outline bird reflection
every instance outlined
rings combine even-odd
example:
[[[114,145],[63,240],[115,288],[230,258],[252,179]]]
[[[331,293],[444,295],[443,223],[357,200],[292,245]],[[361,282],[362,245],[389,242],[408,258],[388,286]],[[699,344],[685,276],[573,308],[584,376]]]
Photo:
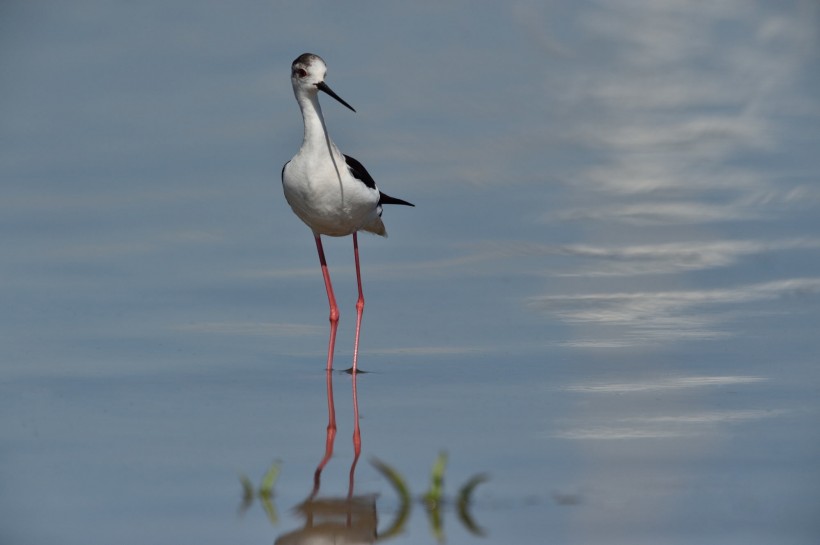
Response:
[[[319,497],[322,473],[333,454],[335,439],[337,430],[333,392],[333,373],[328,369],[326,376],[328,419],[324,456],[319,463],[314,474],[313,488],[306,500],[295,507],[294,511],[304,519],[304,527],[283,535],[276,539],[275,543],[282,545],[311,545],[331,543],[358,544],[371,544],[376,542],[378,533],[377,526],[376,494],[354,495],[355,472],[361,452],[361,433],[359,425],[357,386],[357,374],[352,374],[352,388],[354,423],[353,441],[354,455],[349,472],[348,492],[346,497]]]
[[[369,544],[392,539],[404,532],[414,503],[421,503],[424,507],[433,537],[441,544],[445,541],[443,517],[447,509],[454,509],[465,530],[477,537],[485,536],[485,532],[475,521],[470,512],[473,493],[476,487],[488,479],[486,474],[475,474],[460,487],[455,497],[447,497],[444,492],[444,478],[447,455],[443,450],[432,468],[429,491],[420,496],[412,495],[404,477],[390,465],[376,458],[371,459],[372,465],[397,495],[398,503],[391,520],[380,529],[375,494],[355,494],[355,473],[362,451],[362,437],[360,428],[357,384],[359,373],[351,375],[354,426],[352,439],[354,455],[349,469],[347,494],[335,497],[320,496],[323,473],[333,455],[337,429],[333,389],[333,372],[328,370],[326,374],[326,388],[328,416],[324,452],[314,472],[312,488],[306,499],[293,508],[294,515],[303,520],[303,527],[279,536],[274,543],[284,545]],[[257,491],[246,476],[240,475],[243,491],[240,513],[244,513],[258,496],[272,524],[277,524],[278,520],[273,500],[275,483],[278,477],[281,463],[276,460],[263,477],[261,485]]]

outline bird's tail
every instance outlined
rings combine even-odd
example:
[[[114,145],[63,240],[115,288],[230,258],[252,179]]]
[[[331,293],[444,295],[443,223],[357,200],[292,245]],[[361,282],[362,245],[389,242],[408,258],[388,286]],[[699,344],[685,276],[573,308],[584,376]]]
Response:
[[[368,224],[362,227],[361,230],[375,234],[386,238],[387,234],[386,229],[381,219],[377,217],[374,221],[372,221]]]
[[[415,205],[407,201],[390,196],[380,191],[379,194],[380,194],[379,203],[381,205],[385,204],[402,205],[410,206],[414,207]]]

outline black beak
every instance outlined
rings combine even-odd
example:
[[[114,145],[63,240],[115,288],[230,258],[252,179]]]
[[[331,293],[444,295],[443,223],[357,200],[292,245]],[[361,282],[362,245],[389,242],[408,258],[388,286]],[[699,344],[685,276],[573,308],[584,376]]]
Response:
[[[336,94],[324,81],[323,81],[315,85],[318,89],[324,92],[342,104],[354,112],[357,111],[345,101]]]

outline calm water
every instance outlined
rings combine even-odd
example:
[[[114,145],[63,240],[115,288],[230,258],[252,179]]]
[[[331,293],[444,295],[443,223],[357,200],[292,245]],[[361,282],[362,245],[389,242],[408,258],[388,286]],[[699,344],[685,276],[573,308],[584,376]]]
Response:
[[[817,136],[820,125],[820,13],[815,2],[513,2],[345,6],[331,2],[88,2],[6,2],[0,10],[0,209],[0,333],[0,543],[315,543],[321,529],[351,543],[372,542],[374,533],[395,543],[679,543],[808,544],[818,542],[820,370],[820,193]],[[359,377],[344,374],[351,357],[356,291],[350,238],[325,241],[342,315],[334,374],[325,375],[327,305],[312,237],[283,202],[278,172],[301,143],[301,121],[287,78],[292,59],[307,50],[322,55],[329,65],[328,83],[360,113],[324,101],[329,130],[342,149],[365,163],[384,191],[417,204],[384,211],[390,237],[360,239],[366,301]],[[443,494],[435,509],[422,501],[444,451]],[[377,464],[392,467],[407,489],[404,496]],[[476,484],[467,502],[458,501],[469,482]],[[259,494],[272,467],[271,494]],[[329,398],[337,427],[329,434]]]

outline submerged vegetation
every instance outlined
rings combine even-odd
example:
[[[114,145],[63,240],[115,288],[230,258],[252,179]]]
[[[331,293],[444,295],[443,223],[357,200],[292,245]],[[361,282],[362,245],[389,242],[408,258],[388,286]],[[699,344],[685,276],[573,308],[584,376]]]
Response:
[[[435,460],[430,473],[429,487],[425,493],[414,497],[406,480],[398,470],[376,458],[371,459],[371,464],[388,483],[398,497],[398,507],[392,521],[382,529],[375,528],[376,516],[372,517],[373,525],[372,532],[378,541],[383,541],[403,533],[411,515],[413,505],[417,503],[422,505],[426,513],[431,533],[437,541],[444,542],[445,536],[443,520],[447,510],[454,509],[458,519],[466,530],[477,536],[484,536],[485,532],[471,516],[470,507],[475,488],[488,480],[487,474],[476,474],[460,487],[453,498],[445,494],[445,476],[448,457],[446,452],[441,451]],[[274,501],[275,485],[281,470],[281,461],[275,461],[262,477],[259,487],[255,488],[250,479],[242,473],[239,477],[242,488],[242,497],[239,514],[244,514],[251,506],[256,498],[260,501],[270,523],[276,525],[279,521]],[[327,511],[327,504],[336,503],[336,514],[343,513],[347,515],[347,523],[340,525],[339,531],[350,532],[352,512],[361,512],[363,503],[368,504],[375,514],[375,495],[353,496],[352,492],[345,498],[317,498],[312,495],[305,501],[295,507],[296,511],[309,514],[305,529],[299,532],[313,531],[313,516],[319,503],[323,506],[325,519],[333,515]],[[321,531],[328,532],[328,525],[326,520]]]

